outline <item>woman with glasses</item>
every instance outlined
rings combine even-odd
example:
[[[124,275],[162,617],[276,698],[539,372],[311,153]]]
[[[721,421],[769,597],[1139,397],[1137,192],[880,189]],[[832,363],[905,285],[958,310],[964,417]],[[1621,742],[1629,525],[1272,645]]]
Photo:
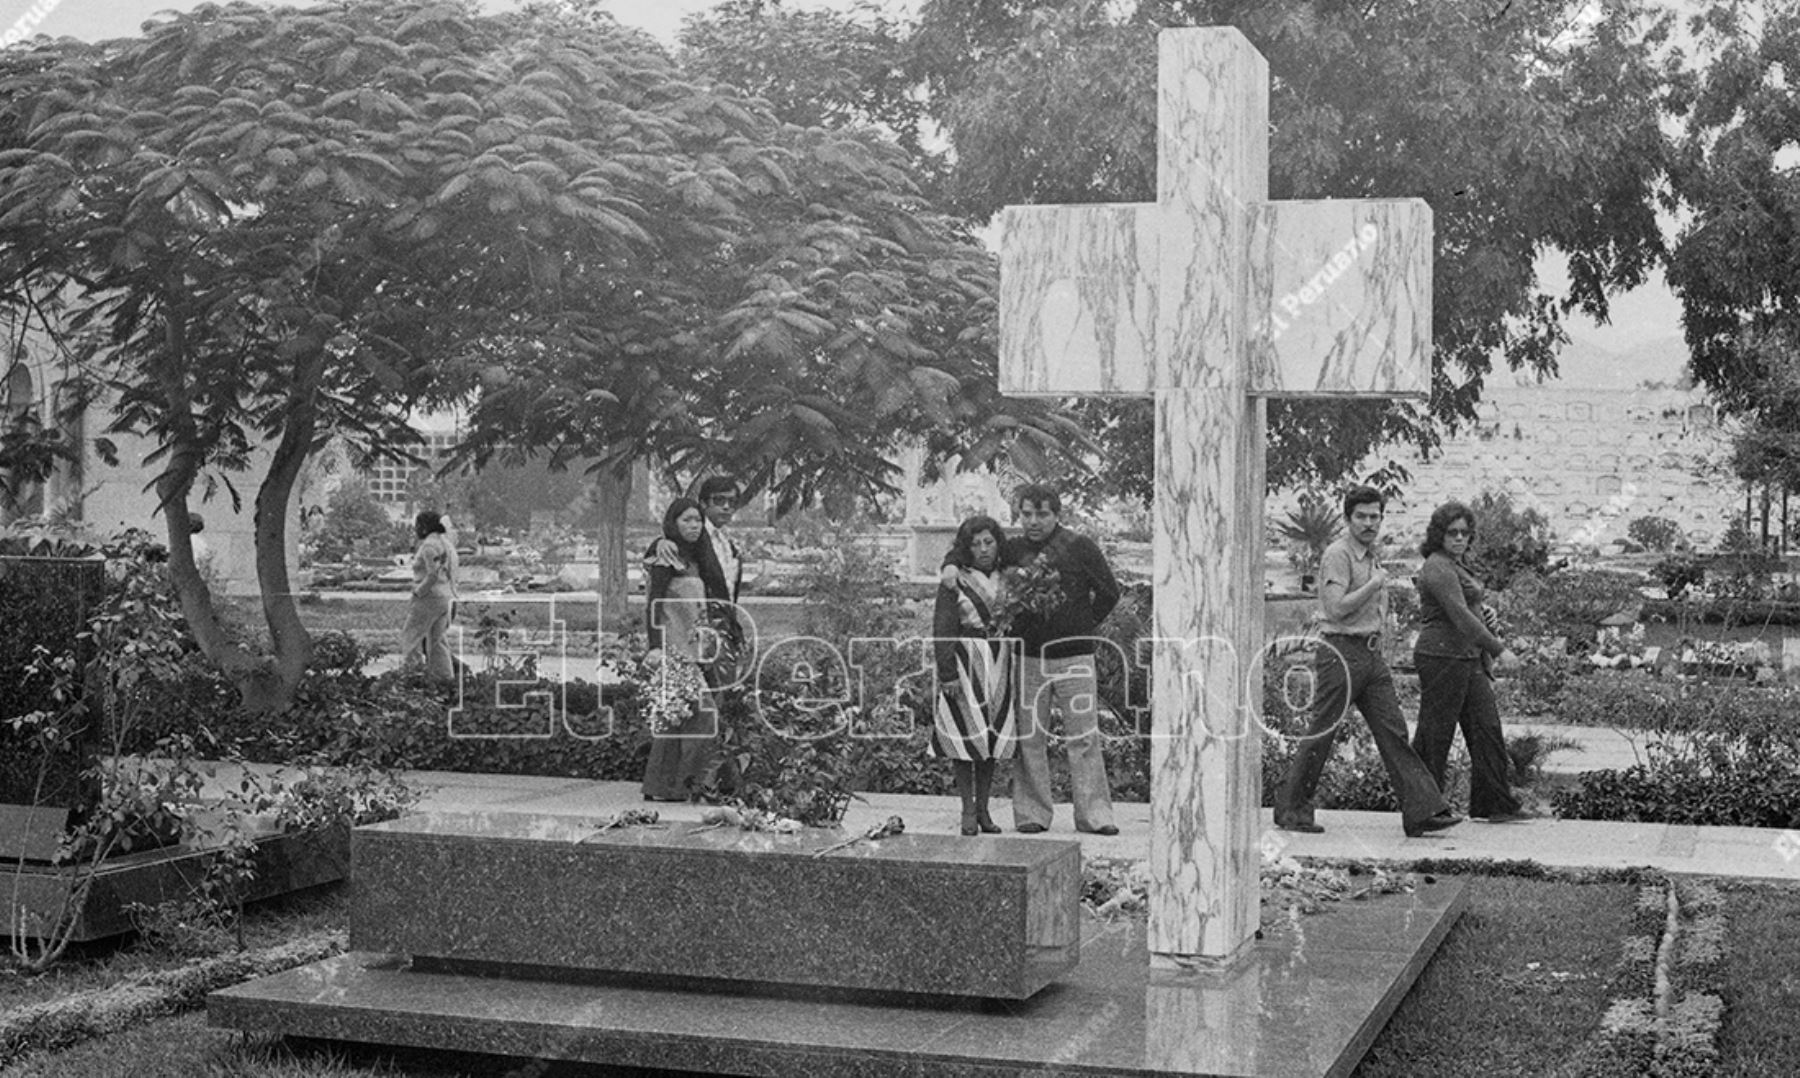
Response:
[[[1421,685],[1420,714],[1412,745],[1442,789],[1448,756],[1457,728],[1461,727],[1471,760],[1469,815],[1495,824],[1531,818],[1510,790],[1509,765],[1489,663],[1510,669],[1518,660],[1496,632],[1497,620],[1484,602],[1485,591],[1465,563],[1475,530],[1475,516],[1466,505],[1449,501],[1433,511],[1420,552],[1426,558],[1417,578],[1422,626],[1413,654]]]

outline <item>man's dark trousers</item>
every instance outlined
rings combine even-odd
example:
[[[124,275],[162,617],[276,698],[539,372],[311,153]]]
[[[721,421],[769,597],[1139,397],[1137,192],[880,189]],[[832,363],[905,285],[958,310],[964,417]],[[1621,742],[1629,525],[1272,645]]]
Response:
[[[1402,807],[1403,826],[1409,829],[1450,808],[1426,767],[1411,747],[1390,670],[1369,637],[1326,634],[1314,657],[1315,698],[1308,732],[1300,741],[1274,804],[1277,825],[1314,822],[1314,798],[1325,765],[1331,754],[1341,722],[1348,718],[1348,708],[1353,703],[1368,725]]]

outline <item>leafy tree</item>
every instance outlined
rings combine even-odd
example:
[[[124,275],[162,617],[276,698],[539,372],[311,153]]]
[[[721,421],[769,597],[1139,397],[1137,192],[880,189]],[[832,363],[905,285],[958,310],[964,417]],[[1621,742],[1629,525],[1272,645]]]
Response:
[[[825,9],[796,10],[779,0],[726,0],[684,22],[680,58],[685,70],[716,82],[730,84],[766,102],[778,120],[804,128],[874,126],[888,134],[919,165],[936,165],[937,157],[928,147],[926,105],[908,68],[907,30],[869,0],[858,0],[845,11]]]
[[[387,554],[391,543],[401,531],[362,483],[347,480],[330,495],[318,524],[315,542],[317,559],[328,562],[341,561],[357,553]]]
[[[1112,5],[1051,3],[1046,0],[927,1],[913,43],[915,68],[953,142],[955,163],[947,185],[953,206],[980,219],[1012,203],[1148,201],[1155,195],[1155,32],[1163,26],[1218,24],[1239,27],[1268,60],[1272,74],[1270,196],[1279,199],[1417,196],[1430,203],[1435,214],[1434,376],[1429,409],[1376,402],[1271,402],[1269,482],[1275,487],[1330,483],[1383,443],[1400,436],[1428,446],[1439,424],[1469,419],[1497,354],[1510,369],[1553,374],[1564,314],[1576,308],[1604,320],[1609,292],[1638,285],[1663,253],[1653,199],[1669,155],[1657,108],[1670,74],[1654,57],[1668,37],[1668,20],[1642,15],[1636,3],[1438,4],[1348,4],[1315,0],[1140,0],[1119,16]],[[1112,476],[1129,492],[1147,494],[1147,404],[1094,405]],[[1572,282],[1565,296],[1546,295],[1534,280],[1533,261],[1550,250],[1569,255]]]
[[[552,335],[570,306],[615,309],[652,275],[651,251],[729,238],[735,210],[723,196],[775,164],[765,146],[745,139],[757,123],[739,104],[681,81],[645,38],[602,23],[575,24],[534,13],[479,17],[466,4],[358,3],[300,9],[210,5],[152,23],[144,37],[92,47],[64,40],[0,56],[0,292],[64,333],[77,355],[77,386],[114,403],[113,429],[143,432],[160,445],[155,483],[168,524],[172,572],[197,639],[256,709],[286,707],[309,658],[310,641],[294,609],[283,552],[284,511],[305,456],[336,431],[366,456],[411,456],[410,411],[504,378],[509,350]],[[272,460],[255,482],[257,567],[272,650],[260,655],[224,634],[193,565],[186,495],[203,468],[241,477],[254,442],[272,443]]]
[[[1670,252],[1668,280],[1682,301],[1684,329],[1695,375],[1728,412],[1765,413],[1764,430],[1800,429],[1791,395],[1771,392],[1800,351],[1800,178],[1789,159],[1800,142],[1800,107],[1791,82],[1800,67],[1800,5],[1791,0],[1755,4],[1715,3],[1692,20],[1705,70],[1687,74],[1671,104],[1686,122],[1670,174],[1672,207],[1681,211],[1683,223]]]
[[[596,477],[604,551],[623,549],[604,526],[622,520],[632,461],[654,456],[676,477],[727,471],[752,491],[769,489],[780,513],[828,496],[840,500],[892,492],[898,449],[923,442],[937,460],[956,454],[964,467],[982,466],[1004,453],[1026,470],[1087,441],[1075,422],[1038,402],[1001,398],[995,382],[995,262],[961,222],[937,211],[923,192],[924,169],[897,142],[870,126],[803,128],[717,85],[711,91],[734,101],[766,154],[738,179],[697,174],[684,180],[684,197],[728,201],[735,216],[730,234],[660,244],[625,286],[601,287],[590,278],[614,267],[570,267],[565,281],[596,297],[551,332],[512,349],[503,377],[485,378],[469,414],[470,434],[452,464],[483,464],[497,453],[545,452],[554,467],[587,458]],[[711,44],[683,54],[700,70],[731,70],[710,51],[724,39],[692,24],[689,39]],[[623,561],[602,563],[602,608],[623,610]],[[788,102],[795,119],[841,120],[854,111],[825,106],[809,113]],[[597,18],[575,7],[569,19]]]

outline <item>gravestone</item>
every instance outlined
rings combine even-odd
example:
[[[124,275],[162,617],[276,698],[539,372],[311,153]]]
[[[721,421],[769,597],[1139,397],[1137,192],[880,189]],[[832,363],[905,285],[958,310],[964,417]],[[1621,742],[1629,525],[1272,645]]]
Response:
[[[80,636],[104,586],[104,563],[101,559],[10,555],[0,555],[0,860],[50,861],[66,826],[98,798],[90,774],[99,741],[99,703],[89,698],[86,673],[93,657],[91,645]],[[77,702],[55,700],[49,659],[60,656],[73,658],[72,683],[65,688]],[[13,728],[12,719],[37,714],[42,720]],[[27,677],[26,670],[36,664],[41,672]]]
[[[1009,208],[1002,217],[1000,387],[1008,394],[1149,396],[1155,398],[1154,631],[1150,949],[1158,965],[1231,962],[1254,938],[1258,918],[1260,739],[1257,720],[1263,601],[1266,397],[1424,397],[1430,384],[1431,213],[1420,200],[1271,202],[1267,200],[1267,63],[1235,28],[1164,31],[1159,40],[1157,203]]]

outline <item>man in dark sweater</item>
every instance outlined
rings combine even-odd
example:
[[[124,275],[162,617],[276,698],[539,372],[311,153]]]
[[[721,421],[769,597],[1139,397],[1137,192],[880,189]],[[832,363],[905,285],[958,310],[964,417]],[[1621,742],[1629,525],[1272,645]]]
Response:
[[[1057,572],[1063,599],[1052,609],[1039,613],[1022,613],[1014,620],[1012,634],[1022,640],[1023,652],[1018,754],[1013,776],[1012,799],[1015,826],[1022,833],[1041,833],[1049,828],[1053,814],[1046,740],[1053,713],[1061,712],[1070,772],[1075,829],[1105,835],[1117,834],[1098,724],[1094,633],[1120,599],[1120,589],[1100,548],[1090,539],[1060,527],[1060,496],[1053,488],[1033,484],[1017,490],[1019,534],[1008,539],[1003,551],[1003,565],[1024,567],[1040,559]]]

